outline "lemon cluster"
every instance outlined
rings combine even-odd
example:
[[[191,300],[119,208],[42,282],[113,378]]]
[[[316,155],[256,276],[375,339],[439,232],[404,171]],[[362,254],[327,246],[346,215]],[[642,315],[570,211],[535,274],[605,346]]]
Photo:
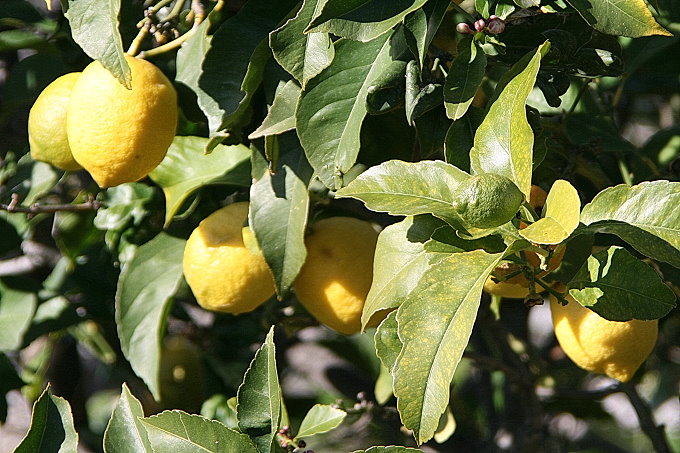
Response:
[[[126,60],[131,69],[132,87],[128,90],[106,69],[97,61],[92,62],[80,73],[69,73],[55,80],[38,97],[29,114],[28,129],[31,156],[36,160],[44,161],[64,170],[76,170],[82,168],[88,171],[99,186],[104,188],[142,179],[159,164],[164,157],[174,137],[178,119],[177,96],[171,83],[159,69],[150,62],[126,56]]]
[[[322,323],[339,332],[347,335],[359,332],[361,328],[360,320],[364,304],[372,282],[373,260],[378,234],[376,230],[369,222],[347,217],[332,217],[315,222],[306,238],[307,258],[293,286],[298,299],[311,314]],[[183,261],[184,276],[199,304],[206,309],[235,314],[251,312],[275,294],[272,273],[263,257],[246,246],[243,239],[244,234],[252,234],[248,227],[243,227],[248,215],[248,202],[240,202],[226,206],[205,218],[192,233],[187,241]]]

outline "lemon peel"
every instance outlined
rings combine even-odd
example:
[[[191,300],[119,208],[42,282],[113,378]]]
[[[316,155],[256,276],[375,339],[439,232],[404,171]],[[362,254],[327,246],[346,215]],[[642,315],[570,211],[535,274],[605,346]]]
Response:
[[[485,173],[469,177],[459,185],[454,194],[452,203],[454,208],[464,222],[469,226],[482,229],[487,228],[493,228],[505,224],[514,218],[524,200],[524,196],[520,189],[507,177],[491,173]]]
[[[238,314],[252,311],[268,299],[274,294],[274,279],[264,257],[251,252],[244,244],[242,233],[242,227],[247,218],[249,205],[247,202],[238,202],[220,209],[204,219],[190,235],[184,251],[183,268],[185,278],[200,305],[209,310]]]
[[[106,69],[97,60],[88,65],[74,85],[67,113],[66,125],[69,142],[74,159],[88,171],[100,187],[110,187],[142,179],[162,161],[174,137],[178,118],[177,97],[174,87],[164,74],[150,62],[126,56],[126,60],[131,69],[132,87],[129,91]]]
[[[378,234],[372,225],[368,222],[348,217],[331,217],[317,222],[313,225],[311,234],[306,237],[307,258],[294,284],[295,291],[300,302],[318,321],[343,334],[350,335],[360,331],[362,310],[372,282],[373,268],[373,260]]]
[[[28,134],[31,157],[35,160],[46,162],[64,170],[77,170],[82,168],[74,159],[68,141],[66,129],[67,110],[70,100],[73,88],[81,73],[75,72],[66,74],[56,79],[45,88],[40,94],[33,105],[29,113],[28,124]]]
[[[550,296],[550,304],[554,329],[557,340],[568,357],[578,366],[589,371],[603,374],[623,382],[629,381],[654,348],[658,333],[658,320],[647,321],[635,320],[620,322],[606,320],[593,311],[581,305],[571,296],[567,295],[566,299],[569,303],[565,306],[561,305],[554,296]]]

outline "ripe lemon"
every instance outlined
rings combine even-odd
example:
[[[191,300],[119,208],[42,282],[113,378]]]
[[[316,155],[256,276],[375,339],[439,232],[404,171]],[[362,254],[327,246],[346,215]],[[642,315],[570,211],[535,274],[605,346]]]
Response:
[[[361,316],[364,304],[372,282],[373,268],[373,260],[378,234],[369,222],[347,217],[334,217],[321,220],[314,224],[312,233],[306,237],[307,258],[294,284],[298,299],[317,320],[338,332],[349,335],[359,332],[361,328]]]
[[[31,157],[35,160],[46,162],[64,170],[77,170],[82,168],[74,159],[70,149],[66,131],[66,115],[73,87],[80,76],[79,71],[61,76],[48,85],[37,98],[29,113],[28,124],[28,134]]]
[[[90,173],[100,187],[109,187],[138,180],[144,177],[159,164],[164,157],[174,137],[178,116],[176,92],[171,83],[159,69],[150,62],[126,56],[126,60],[130,66],[132,79],[132,89],[128,90],[106,69],[97,60],[87,66],[73,88],[67,114],[67,127],[68,139],[74,159]]]
[[[485,173],[470,177],[459,185],[454,194],[452,203],[454,208],[464,222],[469,226],[476,228],[493,228],[504,224],[513,219],[524,200],[524,195],[516,185],[508,178],[500,175],[489,173]]]
[[[252,311],[268,299],[274,294],[274,282],[270,269],[262,256],[252,253],[243,243],[242,228],[248,214],[248,202],[238,202],[220,209],[204,219],[190,235],[184,252],[183,265],[184,276],[199,304],[206,309],[236,314]]]
[[[582,306],[570,296],[565,297],[570,302],[564,307],[552,295],[550,301],[554,329],[557,340],[568,357],[579,367],[592,372],[601,373],[623,382],[630,380],[653,349],[657,339],[658,329],[658,320],[648,321],[633,320],[624,322],[617,322],[606,320],[593,311]]]

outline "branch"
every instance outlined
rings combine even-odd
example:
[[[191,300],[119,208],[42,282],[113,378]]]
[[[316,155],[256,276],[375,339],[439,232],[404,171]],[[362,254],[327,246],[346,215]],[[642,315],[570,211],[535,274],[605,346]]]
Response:
[[[672,453],[666,438],[663,425],[656,425],[650,408],[641,397],[632,383],[622,383],[621,387],[627,396],[634,408],[637,414],[641,428],[650,440],[654,448],[657,453]]]
[[[86,202],[78,204],[60,204],[42,205],[34,204],[27,207],[18,205],[19,199],[19,195],[16,193],[12,193],[10,204],[4,204],[0,203],[0,211],[6,211],[10,213],[20,213],[33,214],[63,212],[71,212],[96,211],[102,206],[101,202],[91,197]]]

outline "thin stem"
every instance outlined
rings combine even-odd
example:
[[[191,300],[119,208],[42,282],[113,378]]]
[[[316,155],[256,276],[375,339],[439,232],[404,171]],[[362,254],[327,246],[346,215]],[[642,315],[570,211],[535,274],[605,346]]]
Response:
[[[191,8],[194,14],[194,21],[191,29],[183,35],[167,43],[152,49],[140,53],[139,58],[146,58],[161,54],[177,48],[194,34],[200,24],[202,23],[206,16],[204,7],[199,0],[192,0],[191,4]],[[219,11],[223,5],[223,0],[219,0],[213,9],[213,11]]]
[[[565,117],[565,118],[571,116],[575,110],[581,99],[585,93],[588,87],[590,82],[586,81],[580,88],[578,93]]]
[[[168,15],[164,18],[163,18],[161,22],[167,22],[171,20],[175,17],[179,15],[185,3],[185,0],[178,0],[173,7],[173,8]]]
[[[79,204],[64,204],[42,205],[34,204],[28,207],[18,206],[19,197],[17,193],[13,193],[12,198],[9,204],[0,204],[0,210],[6,211],[10,213],[18,213],[35,214],[61,212],[79,212],[97,210],[102,206],[101,202],[92,198],[86,202]]]
[[[656,425],[651,410],[647,404],[642,398],[637,391],[634,384],[630,383],[622,383],[621,387],[633,406],[637,414],[640,425],[640,427],[650,440],[654,448],[657,453],[673,453],[667,441],[663,425]]]
[[[132,42],[126,53],[127,55],[132,56],[136,56],[143,41],[149,33],[152,24],[150,18],[145,18],[143,23],[138,33]]]

